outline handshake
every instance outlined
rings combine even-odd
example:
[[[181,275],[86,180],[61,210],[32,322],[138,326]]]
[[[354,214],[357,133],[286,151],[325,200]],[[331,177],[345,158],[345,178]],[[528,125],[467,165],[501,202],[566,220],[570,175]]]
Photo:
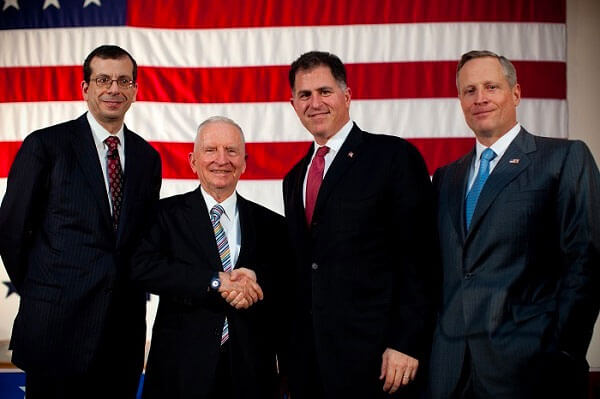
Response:
[[[257,278],[254,271],[246,268],[235,269],[230,272],[219,272],[219,277],[221,284],[218,290],[224,300],[236,309],[246,309],[253,305],[264,297],[262,289],[257,282]]]

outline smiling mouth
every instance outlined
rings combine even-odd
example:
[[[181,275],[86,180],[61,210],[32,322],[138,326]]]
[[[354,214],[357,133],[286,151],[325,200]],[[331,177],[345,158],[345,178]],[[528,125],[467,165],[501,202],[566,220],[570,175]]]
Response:
[[[492,110],[485,110],[483,111],[478,111],[473,113],[473,116],[477,116],[486,115],[494,111]]]

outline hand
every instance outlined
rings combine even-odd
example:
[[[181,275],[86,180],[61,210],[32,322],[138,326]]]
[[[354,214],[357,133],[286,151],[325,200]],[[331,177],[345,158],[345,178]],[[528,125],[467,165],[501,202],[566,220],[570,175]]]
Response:
[[[411,357],[403,353],[387,347],[382,356],[382,362],[380,380],[384,380],[383,390],[391,394],[397,391],[400,386],[404,386],[414,379],[416,375],[419,363],[417,359]]]
[[[219,272],[219,277],[221,281],[221,285],[219,291],[224,299],[231,305],[237,309],[247,309],[259,300],[263,300],[264,296],[262,289],[256,281],[256,275],[254,271],[246,268],[235,269],[230,273]]]

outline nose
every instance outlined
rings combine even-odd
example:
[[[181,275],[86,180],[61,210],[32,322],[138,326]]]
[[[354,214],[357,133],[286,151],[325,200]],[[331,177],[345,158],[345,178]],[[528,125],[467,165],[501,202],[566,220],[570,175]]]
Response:
[[[215,161],[216,162],[219,164],[223,164],[227,163],[226,151],[227,150],[223,148],[219,148],[216,152],[216,156]]]
[[[119,91],[119,87],[117,83],[117,80],[112,80],[109,87],[108,87],[107,91],[110,93],[118,93]]]
[[[322,103],[322,99],[320,94],[316,93],[317,94],[312,95],[310,100],[310,104],[309,104],[311,108],[318,108],[320,107]]]
[[[486,103],[487,102],[487,98],[484,90],[477,90],[475,94],[475,103],[478,104]]]

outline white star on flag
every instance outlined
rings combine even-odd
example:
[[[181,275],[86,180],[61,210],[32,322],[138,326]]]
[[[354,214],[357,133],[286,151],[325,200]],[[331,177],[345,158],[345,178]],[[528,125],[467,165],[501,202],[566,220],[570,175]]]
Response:
[[[18,0],[4,0],[4,2],[3,11],[12,6],[18,10],[19,10]]]
[[[84,0],[83,8],[84,8],[91,4],[95,4],[100,7],[101,7],[101,0]]]
[[[56,7],[57,9],[61,9],[60,8],[59,0],[45,0],[43,6],[43,10],[44,10],[50,6],[52,5]]]

